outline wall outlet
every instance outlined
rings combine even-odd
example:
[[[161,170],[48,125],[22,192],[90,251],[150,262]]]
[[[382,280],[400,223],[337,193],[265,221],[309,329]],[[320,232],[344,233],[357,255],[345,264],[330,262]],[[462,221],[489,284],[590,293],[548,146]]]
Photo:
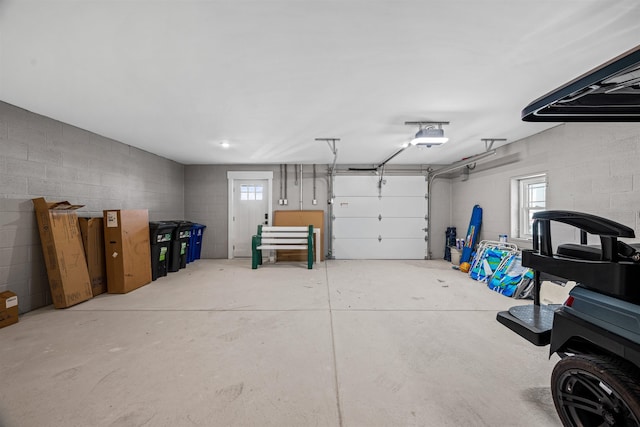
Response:
[[[315,199],[312,200],[312,205],[317,205],[317,200]]]
[[[279,199],[278,202],[279,205],[283,205],[284,201],[283,203],[283,199]]]
[[[284,205],[288,205],[288,200],[286,199],[284,199],[283,202]]]

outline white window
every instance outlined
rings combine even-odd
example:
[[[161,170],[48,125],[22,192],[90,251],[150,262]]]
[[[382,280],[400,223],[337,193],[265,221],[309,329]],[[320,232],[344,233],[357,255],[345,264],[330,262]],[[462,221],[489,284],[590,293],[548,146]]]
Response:
[[[263,200],[263,186],[259,185],[246,185],[242,184],[240,190],[240,199],[243,201],[248,201]]]
[[[511,232],[513,237],[524,239],[528,239],[532,238],[533,214],[546,209],[546,193],[547,183],[546,174],[538,174],[530,176],[515,178],[511,182],[511,205],[512,209],[511,220]]]

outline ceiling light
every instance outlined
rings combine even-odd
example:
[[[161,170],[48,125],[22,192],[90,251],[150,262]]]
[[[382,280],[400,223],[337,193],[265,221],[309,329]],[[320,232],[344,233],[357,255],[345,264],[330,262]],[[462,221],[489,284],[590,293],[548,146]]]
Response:
[[[221,143],[220,141],[220,146],[225,149],[229,148],[230,147],[230,143],[227,141],[222,141]]]
[[[448,141],[448,137],[444,137],[444,130],[435,128],[426,128],[420,130],[416,133],[415,138],[411,140],[411,145],[424,145],[428,146],[435,145],[440,145],[445,143]]]
[[[444,131],[442,128],[442,124],[449,124],[449,122],[423,122],[405,122],[405,125],[419,125],[419,130],[411,141],[411,145],[414,145],[426,147],[430,147],[436,145],[441,145],[447,142],[448,138],[444,136]]]

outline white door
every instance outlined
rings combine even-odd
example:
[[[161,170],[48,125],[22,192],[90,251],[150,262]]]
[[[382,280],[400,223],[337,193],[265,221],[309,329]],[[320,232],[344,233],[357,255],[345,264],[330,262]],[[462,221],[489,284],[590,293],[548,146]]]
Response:
[[[427,186],[424,176],[389,176],[384,178],[380,189],[378,176],[337,176],[334,181],[333,230],[333,255],[338,259],[424,259],[428,253],[426,240]]]
[[[268,180],[264,179],[234,179],[233,184],[233,196],[232,200],[233,206],[232,213],[232,257],[251,257],[251,237],[257,233],[257,226],[260,224],[269,224],[269,208],[268,201],[270,196],[269,193]]]

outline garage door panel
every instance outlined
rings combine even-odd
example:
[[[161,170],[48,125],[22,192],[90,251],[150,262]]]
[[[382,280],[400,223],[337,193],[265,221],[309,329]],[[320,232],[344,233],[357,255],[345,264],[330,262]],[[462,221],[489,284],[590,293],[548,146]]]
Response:
[[[337,176],[334,180],[334,196],[366,196],[377,197],[381,194],[378,188],[379,182],[379,177],[374,175],[369,176]],[[383,197],[388,196],[409,196],[424,197],[427,191],[427,184],[424,177],[420,176],[388,176],[383,179],[382,189],[381,192]]]
[[[377,239],[380,233],[378,232],[379,228],[379,220],[376,218],[336,218],[333,225],[333,233],[336,238],[373,238]]]
[[[334,256],[338,259],[424,259],[425,253],[425,243],[423,239],[383,239],[381,242],[376,239],[340,239],[336,238],[334,241]]]
[[[381,248],[377,245],[380,243],[376,239],[354,238],[350,238],[346,239],[342,238],[336,238],[333,242],[333,255],[338,259],[377,259],[376,257],[379,253]]]
[[[336,176],[334,179],[334,194],[336,197],[343,196],[355,196],[360,197],[365,196],[374,197],[378,197],[379,193],[378,188],[378,183],[379,177],[372,175],[370,176]]]
[[[426,221],[422,218],[383,218],[381,221],[376,218],[336,218],[333,231],[335,238],[373,238],[377,239],[380,235],[383,239],[390,238],[418,238],[426,233],[422,230],[426,227]]]
[[[408,176],[389,176],[384,179],[385,182],[382,187],[382,197],[389,196],[419,196],[424,197],[427,192],[427,184],[424,177]]]
[[[421,197],[383,197],[381,200],[381,214],[383,218],[388,217],[419,217],[424,218],[426,211],[426,201],[423,196]]]
[[[382,202],[376,197],[355,197],[351,196],[347,197],[334,197],[333,215],[337,218],[342,217],[373,217],[377,218],[380,214],[382,210]]]
[[[377,217],[382,214],[382,217],[424,217],[426,210],[426,199],[423,197],[384,197],[380,199],[377,197],[336,197],[334,200],[334,216],[339,217]]]
[[[384,218],[378,223],[379,235],[383,238],[419,238],[420,234],[425,235],[425,231],[423,230],[426,226],[426,221],[422,218]]]

